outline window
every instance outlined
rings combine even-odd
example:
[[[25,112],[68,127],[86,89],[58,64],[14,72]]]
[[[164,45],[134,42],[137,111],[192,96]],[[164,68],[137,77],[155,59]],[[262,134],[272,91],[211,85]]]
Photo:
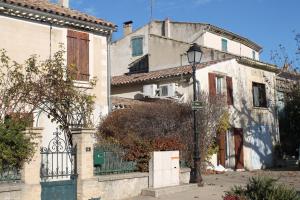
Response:
[[[227,43],[229,42],[225,39],[222,39],[222,51],[227,52],[228,50]]]
[[[224,78],[223,77],[217,76],[216,79],[216,94],[222,94],[223,92],[223,88],[224,82],[223,84]]]
[[[252,51],[252,57],[255,61],[256,57],[256,52],[254,51]]]
[[[159,86],[159,96],[164,97],[174,97],[175,95],[175,89],[176,91],[175,87],[176,87],[175,83],[172,83],[168,84],[164,84]]]
[[[71,70],[72,74],[74,74],[73,77],[76,80],[84,81],[88,81],[89,79],[89,34],[87,33],[80,32],[69,30],[68,29],[67,42],[67,63],[69,70]]]
[[[253,82],[252,84],[253,94],[253,106],[256,107],[267,107],[266,94],[265,84],[257,83]]]
[[[141,57],[130,64],[129,63],[130,68],[129,66],[129,72],[130,74],[139,73],[145,73],[149,72],[149,57],[148,55],[144,55],[146,56]]]
[[[168,86],[166,85],[162,86],[160,88],[161,91],[160,96],[168,96]]]
[[[139,56],[143,54],[143,38],[141,37],[136,37],[138,38],[134,38],[131,40],[132,56]]]

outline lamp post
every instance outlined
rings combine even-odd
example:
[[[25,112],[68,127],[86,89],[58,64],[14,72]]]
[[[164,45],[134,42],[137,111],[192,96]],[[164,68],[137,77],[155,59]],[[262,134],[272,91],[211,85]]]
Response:
[[[201,164],[200,154],[199,141],[199,131],[198,133],[197,128],[196,111],[197,109],[193,108],[193,122],[194,142],[194,146],[193,157],[194,165],[191,171],[191,175],[190,182],[193,183],[198,183],[199,186],[202,185],[202,180],[200,168]],[[196,74],[195,76],[196,70],[196,65],[200,63],[203,54],[201,50],[200,46],[195,43],[188,49],[187,53],[188,61],[192,67],[193,90],[193,104],[194,106],[197,100],[196,89]]]

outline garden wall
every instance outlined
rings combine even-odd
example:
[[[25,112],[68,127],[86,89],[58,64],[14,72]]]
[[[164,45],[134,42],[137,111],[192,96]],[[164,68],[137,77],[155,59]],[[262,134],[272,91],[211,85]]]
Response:
[[[20,183],[0,183],[0,199],[3,200],[22,200],[21,195],[24,184]]]

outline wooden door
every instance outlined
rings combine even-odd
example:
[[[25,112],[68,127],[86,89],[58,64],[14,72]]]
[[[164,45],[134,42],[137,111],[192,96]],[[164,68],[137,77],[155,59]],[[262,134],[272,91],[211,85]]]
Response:
[[[218,158],[218,164],[223,165],[221,166],[225,167],[226,153],[226,132],[220,132],[222,133],[218,133],[218,143],[219,147]]]
[[[238,169],[244,169],[244,164],[243,147],[243,129],[238,128],[234,128],[234,134],[235,152],[235,168]]]

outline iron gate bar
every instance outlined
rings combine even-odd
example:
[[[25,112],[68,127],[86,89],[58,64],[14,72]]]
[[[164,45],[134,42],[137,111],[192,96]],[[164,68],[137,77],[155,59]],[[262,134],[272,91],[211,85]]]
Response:
[[[55,137],[49,142],[48,147],[42,147],[40,151],[42,157],[41,162],[41,169],[40,176],[43,181],[45,181],[48,179],[52,179],[56,178],[57,179],[61,177],[66,178],[68,177],[73,178],[77,176],[77,170],[76,163],[77,165],[76,154],[77,148],[70,145],[68,143],[65,139],[61,137],[62,133],[58,131],[54,132]]]

